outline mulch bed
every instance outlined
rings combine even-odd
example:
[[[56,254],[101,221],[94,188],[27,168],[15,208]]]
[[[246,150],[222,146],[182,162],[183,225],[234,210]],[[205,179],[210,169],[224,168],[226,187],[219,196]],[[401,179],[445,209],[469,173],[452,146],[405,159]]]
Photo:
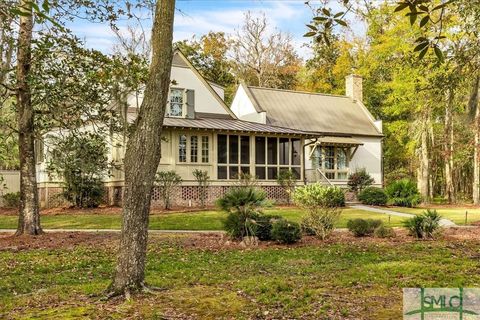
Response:
[[[189,250],[250,250],[276,248],[296,248],[310,246],[319,246],[336,243],[358,245],[381,244],[381,243],[394,245],[419,241],[408,235],[405,229],[395,229],[396,237],[386,239],[371,237],[355,237],[347,231],[342,230],[336,231],[327,239],[323,241],[311,236],[305,236],[297,244],[285,245],[270,241],[260,242],[256,245],[247,246],[237,241],[230,240],[226,235],[218,234],[151,234],[149,238],[152,244],[161,243],[166,243]],[[116,248],[119,237],[119,233],[95,232],[50,232],[36,237],[26,236],[15,237],[10,234],[0,234],[0,251],[11,251],[45,249],[72,248],[76,246],[94,246],[111,249]],[[464,228],[447,228],[438,239],[452,242],[461,241],[480,241],[480,227],[474,227]]]

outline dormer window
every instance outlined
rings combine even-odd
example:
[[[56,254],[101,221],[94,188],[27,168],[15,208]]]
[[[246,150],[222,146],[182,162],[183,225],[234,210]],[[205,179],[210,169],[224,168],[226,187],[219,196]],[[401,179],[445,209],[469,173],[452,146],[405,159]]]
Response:
[[[185,117],[184,114],[184,97],[185,89],[171,88],[170,91],[170,97],[169,104],[167,112],[167,116],[172,117]]]

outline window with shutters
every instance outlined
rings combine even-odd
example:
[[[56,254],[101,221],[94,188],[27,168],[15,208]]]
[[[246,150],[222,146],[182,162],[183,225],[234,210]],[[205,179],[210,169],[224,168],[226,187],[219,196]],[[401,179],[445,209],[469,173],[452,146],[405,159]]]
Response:
[[[185,102],[186,98],[185,97],[185,91],[184,89],[176,88],[171,88],[170,91],[170,97],[168,103],[166,115],[168,117],[185,117],[186,110]]]

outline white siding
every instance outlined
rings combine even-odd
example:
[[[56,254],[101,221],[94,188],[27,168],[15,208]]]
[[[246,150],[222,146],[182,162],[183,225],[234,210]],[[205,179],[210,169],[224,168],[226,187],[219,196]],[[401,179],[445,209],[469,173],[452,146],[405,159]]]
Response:
[[[266,112],[262,112],[258,113],[253,105],[244,88],[241,84],[238,88],[232,103],[231,109],[239,119],[253,122],[266,124]]]
[[[364,137],[356,136],[354,138],[364,143],[364,145],[359,147],[353,158],[350,163],[350,171],[354,172],[358,169],[365,168],[367,172],[375,179],[375,186],[381,186],[382,182],[382,137]]]

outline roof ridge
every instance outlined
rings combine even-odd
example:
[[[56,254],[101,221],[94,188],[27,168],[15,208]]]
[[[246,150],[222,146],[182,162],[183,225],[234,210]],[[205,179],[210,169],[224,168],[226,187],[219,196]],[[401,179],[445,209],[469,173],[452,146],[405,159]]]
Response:
[[[340,95],[323,93],[313,92],[304,91],[294,90],[285,89],[273,88],[264,87],[256,86],[246,86],[249,88],[265,90],[277,91],[295,93],[304,94],[319,95],[335,97],[346,98],[351,98],[345,95]]]

